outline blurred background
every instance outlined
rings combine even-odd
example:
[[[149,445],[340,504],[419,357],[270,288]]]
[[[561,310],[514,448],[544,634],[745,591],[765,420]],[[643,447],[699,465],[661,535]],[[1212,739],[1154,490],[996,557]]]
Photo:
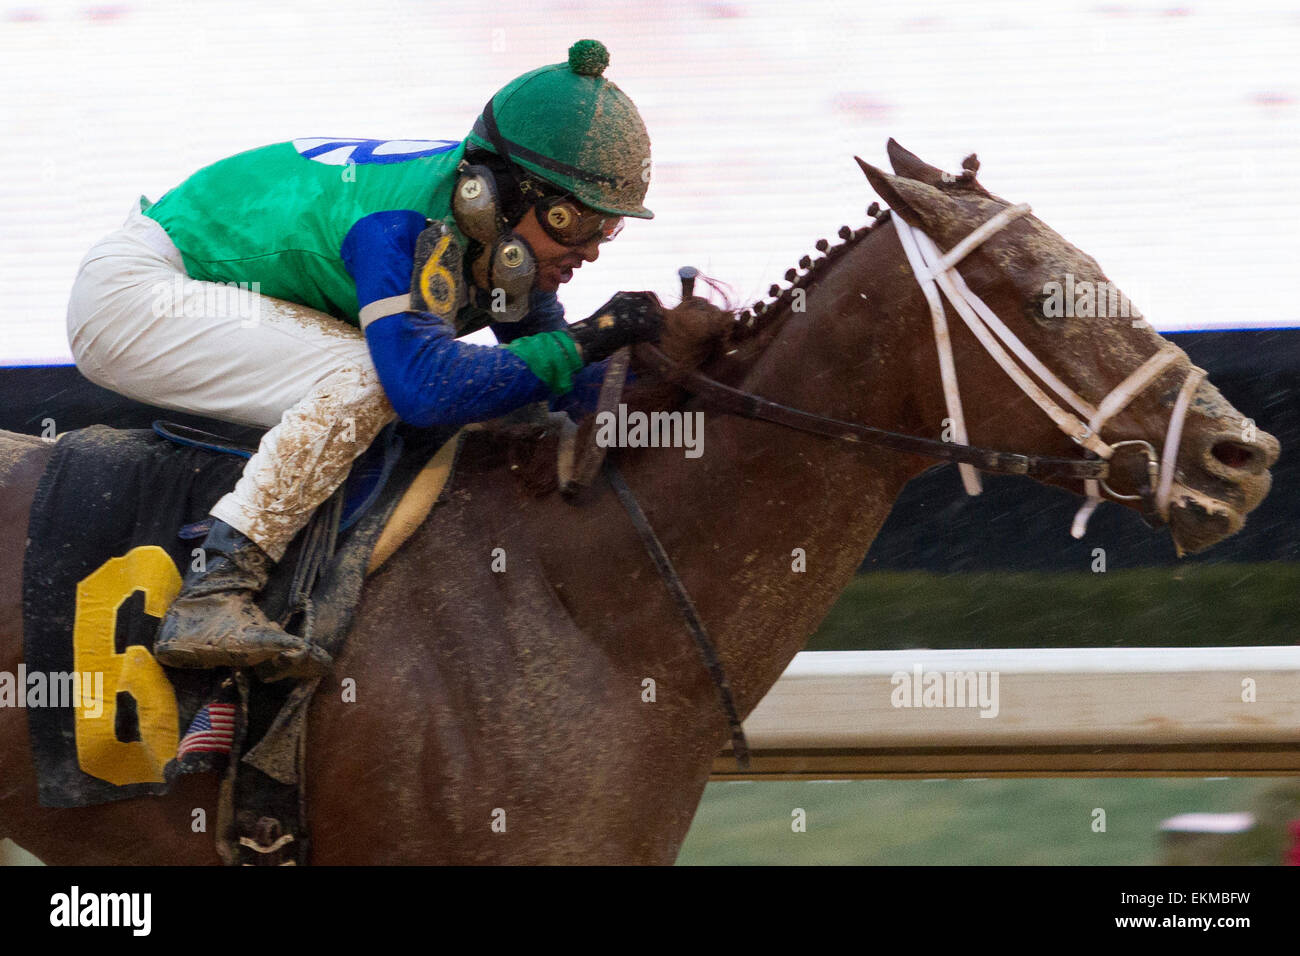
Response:
[[[642,110],[653,142],[652,222],[635,222],[562,292],[571,319],[585,316],[618,289],[653,289],[673,299],[677,266],[691,264],[731,285],[736,304],[757,299],[820,238],[862,223],[872,196],[852,156],[883,166],[888,136],[946,170],[977,151],[986,187],[1020,202],[1097,260],[1157,329],[1174,335],[1231,401],[1292,449],[1299,440],[1300,300],[1295,291],[1300,233],[1300,2],[838,2],[481,2],[474,5],[396,0],[366,2],[0,0],[0,115],[8,142],[0,158],[0,427],[38,433],[42,423],[146,425],[152,413],[91,387],[69,369],[63,310],[78,262],[91,243],[117,226],[141,193],[154,199],[203,165],[244,149],[301,136],[461,139],[491,93],[520,72],[563,59],[574,39],[600,38],[612,52],[607,73]],[[937,469],[912,484],[867,558],[863,571],[810,648],[1294,644],[1300,612],[1295,475],[1285,451],[1272,494],[1242,534],[1205,555],[1176,564],[1167,535],[1152,535],[1129,511],[1101,508],[1082,543],[1067,536],[1074,499],[1018,479],[991,479],[982,498],[964,499],[952,469]],[[1206,862],[1280,863],[1296,840],[1286,827],[1300,812],[1296,788],[1285,780],[1038,780],[711,784],[681,862],[1088,863]],[[1160,825],[1184,813],[1238,814],[1189,831]],[[1107,833],[1091,831],[1093,808],[1112,807]],[[808,809],[808,833],[791,834],[791,808]],[[1093,547],[1107,548],[1108,574],[1090,573]]]
[[[398,0],[345,3],[250,0],[45,0],[29,4],[0,0],[0,77],[7,148],[0,152],[0,359],[11,364],[68,360],[61,315],[77,263],[92,242],[117,226],[140,193],[155,199],[200,167],[239,151],[296,137],[463,138],[489,95],[519,72],[563,59],[574,39],[597,37],[612,51],[607,74],[639,104],[653,141],[652,223],[634,222],[603,254],[608,263],[565,288],[571,318],[586,316],[618,288],[672,289],[675,268],[688,262],[732,284],[741,299],[757,297],[820,238],[844,224],[861,225],[871,196],[852,155],[885,166],[884,143],[890,135],[934,165],[953,170],[970,151],[982,157],[981,179],[999,196],[1032,203],[1038,215],[1098,261],[1159,329],[1300,324],[1300,307],[1289,283],[1300,233],[1300,96],[1294,52],[1300,45],[1300,5],[1276,0],[1208,2],[830,2],[604,2],[573,0],[460,4]]]

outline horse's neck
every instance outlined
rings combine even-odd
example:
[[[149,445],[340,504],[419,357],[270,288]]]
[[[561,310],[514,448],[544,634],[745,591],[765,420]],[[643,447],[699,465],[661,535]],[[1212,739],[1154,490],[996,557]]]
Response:
[[[628,466],[629,481],[656,515],[658,529],[718,648],[743,714],[753,708],[803,646],[854,575],[903,486],[930,463],[873,447],[806,434],[773,424],[708,413],[702,457],[692,460],[663,449],[641,454]],[[914,368],[901,341],[898,290],[884,290],[882,276],[899,274],[888,244],[870,235],[809,289],[805,312],[777,318],[784,325],[741,384],[746,391],[808,411],[901,431],[918,427],[908,382]],[[851,335],[830,334],[830,323],[854,323]],[[846,337],[862,344],[856,355],[839,345]]]

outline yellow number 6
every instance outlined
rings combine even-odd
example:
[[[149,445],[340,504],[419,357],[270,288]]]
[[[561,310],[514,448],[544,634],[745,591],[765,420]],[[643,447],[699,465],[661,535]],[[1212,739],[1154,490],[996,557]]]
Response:
[[[112,558],[78,584],[73,635],[75,671],[103,673],[103,708],[86,701],[101,715],[95,718],[86,717],[87,706],[75,709],[75,736],[79,765],[84,772],[117,785],[164,782],[163,767],[175,756],[179,739],[178,712],[175,693],[161,666],[143,646],[129,645],[121,655],[114,650],[117,610],[134,591],[144,591],[146,613],[160,619],[181,587],[180,575],[165,549],[151,545],[133,548],[124,556]],[[115,731],[117,693],[128,692],[136,699],[140,741],[119,742]]]
[[[439,240],[423,267],[419,279],[419,287],[421,295],[431,311],[443,318],[451,318],[457,298],[456,293],[456,279],[442,263],[442,258],[452,240],[451,235],[444,235]]]

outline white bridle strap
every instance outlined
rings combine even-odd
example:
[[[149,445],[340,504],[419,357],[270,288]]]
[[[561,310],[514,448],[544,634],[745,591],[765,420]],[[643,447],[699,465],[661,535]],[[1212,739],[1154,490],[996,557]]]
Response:
[[[1151,381],[1179,356],[1178,350],[1166,344],[1111,391],[1102,402],[1087,424],[1088,430],[1098,434],[1108,421],[1122,410],[1149,385]],[[1083,538],[1089,518],[1103,500],[1099,481],[1089,478],[1085,483],[1086,501],[1076,514],[1071,527],[1071,535],[1076,539]]]
[[[955,270],[939,273],[933,277],[965,323],[988,353],[1020,388],[1029,397],[1066,433],[1080,444],[1104,458],[1109,458],[1110,448],[1096,436],[1089,433],[1084,422],[1056,402],[1019,366],[998,341],[998,335],[984,322],[983,314],[994,315],[989,308],[967,288],[959,288],[953,278]],[[1046,382],[1059,381],[999,320],[998,325],[1015,351],[1026,356],[1031,370]],[[937,261],[937,249],[930,240],[921,233],[917,241],[924,257],[928,245]],[[1094,411],[1091,406],[1085,406],[1088,415]]]
[[[1030,205],[1022,203],[1005,208],[978,227],[956,245],[935,264],[935,273],[951,270],[972,251],[1011,222],[1031,211]]]
[[[1026,367],[1070,405],[1081,415],[1090,416],[1096,413],[1094,407],[1079,396],[1043,365],[1001,321],[984,302],[969,289],[960,273],[954,270],[948,274],[958,290],[985,323]]]
[[[1106,395],[1095,408],[1056,377],[967,285],[955,266],[987,239],[1030,210],[1026,203],[1002,209],[944,254],[924,232],[907,224],[896,212],[892,217],[900,242],[931,311],[945,402],[956,443],[968,444],[950,337],[943,302],[945,295],[986,351],[1021,389],[1074,441],[1108,461],[1115,449],[1100,438],[1100,430],[1176,360],[1181,352],[1167,343]],[[1155,507],[1166,520],[1183,423],[1193,395],[1206,373],[1194,367],[1183,384],[1171,416],[1161,460]],[[1088,519],[1102,499],[1099,481],[1085,481],[1087,499],[1072,524],[1072,536],[1082,537]],[[967,494],[980,494],[979,474],[968,464],[958,465]],[[1087,416],[1086,422],[1059,405],[1016,363],[1016,359],[1081,415]]]
[[[1193,396],[1207,372],[1199,367],[1193,367],[1182,387],[1175,403],[1162,453],[1159,483],[1156,498],[1156,507],[1162,518],[1167,520],[1176,460],[1181,440],[1183,423]]]
[[[1171,415],[1160,463],[1160,473],[1155,502],[1157,512],[1163,520],[1168,521],[1174,473],[1184,422],[1192,397],[1207,373],[1199,367],[1192,367],[1182,386]],[[1178,351],[1170,346],[1166,346],[1123,382],[1108,396],[1094,421],[1089,421],[1089,426],[1100,430],[1106,419],[1117,413],[1171,362],[1177,359]],[[1102,500],[1099,482],[1091,479],[1085,481],[1087,500],[1076,515],[1071,532],[1076,539],[1083,537],[1088,519]],[[1119,399],[1122,390],[1128,395],[1121,403]],[[1112,398],[1116,399],[1113,408],[1109,408]]]
[[[940,293],[918,248],[916,236],[924,236],[919,231],[915,232],[895,216],[899,239],[928,304],[931,314],[946,408],[951,424],[954,441],[964,445],[969,444],[965,427],[950,337]],[[977,471],[970,464],[959,464],[958,468],[966,492],[972,496],[980,494],[982,488]]]
[[[1099,432],[1112,417],[1120,412],[1149,385],[1151,381],[1179,356],[1179,351],[1171,345],[1163,344],[1161,348],[1111,391],[1098,407],[1096,413],[1088,420],[1087,427],[1094,432]]]

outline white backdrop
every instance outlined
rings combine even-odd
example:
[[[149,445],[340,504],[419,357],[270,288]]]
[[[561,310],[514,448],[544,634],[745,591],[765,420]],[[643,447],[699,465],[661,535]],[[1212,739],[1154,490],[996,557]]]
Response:
[[[842,223],[861,225],[871,194],[851,156],[885,166],[884,145],[890,134],[933,164],[952,169],[971,150],[980,153],[983,181],[1000,196],[1032,203],[1038,215],[1095,258],[1158,329],[1300,324],[1294,287],[1300,235],[1300,4],[1246,0],[1217,3],[982,0],[622,3],[594,0],[454,3],[231,0],[47,0],[28,5],[0,0],[0,117],[7,147],[0,151],[0,365],[68,361],[63,314],[75,266],[90,244],[118,224],[138,194],[156,197],[203,165],[240,150],[295,137],[461,138],[492,91],[523,70],[563,59],[572,40],[594,36],[612,50],[608,75],[631,95],[644,114],[654,146],[653,223],[635,222],[562,292],[571,319],[585,316],[618,288],[675,292],[675,268],[688,262],[732,284],[740,298],[755,299],[821,237],[831,238]]]

